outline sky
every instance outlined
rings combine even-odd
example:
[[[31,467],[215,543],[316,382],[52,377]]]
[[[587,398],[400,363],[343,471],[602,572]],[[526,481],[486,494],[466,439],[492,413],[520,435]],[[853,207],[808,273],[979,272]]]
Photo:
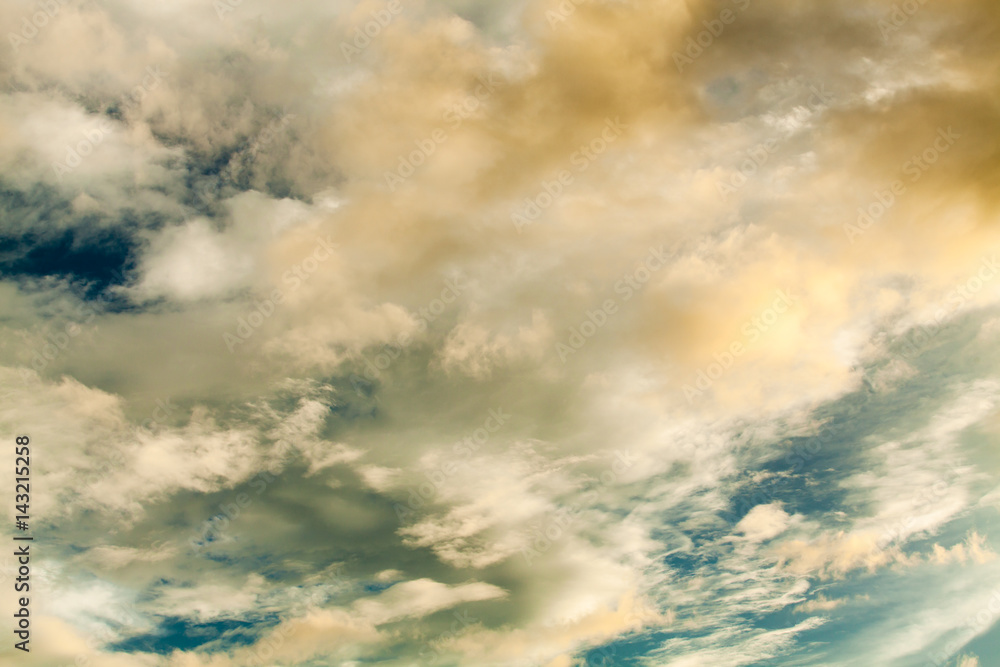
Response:
[[[285,4],[255,0],[0,0],[0,440],[31,437],[31,653],[14,648],[16,557],[0,554],[0,663],[36,667],[481,667],[1000,666],[1000,64],[996,0],[769,0],[304,0]],[[13,453],[1,478],[7,545],[15,535]]]

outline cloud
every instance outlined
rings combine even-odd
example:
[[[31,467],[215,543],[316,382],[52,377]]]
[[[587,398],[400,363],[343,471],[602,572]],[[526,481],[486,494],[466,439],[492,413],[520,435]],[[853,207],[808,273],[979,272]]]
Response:
[[[828,612],[841,606],[845,603],[845,599],[829,599],[822,595],[818,595],[815,599],[810,600],[797,606],[796,609],[803,613]]]
[[[489,330],[481,326],[463,322],[456,326],[445,341],[440,354],[440,366],[447,372],[459,372],[474,378],[488,378],[495,368],[523,359],[540,361],[552,343],[553,333],[542,311],[537,310],[532,313],[530,326],[521,326],[513,336],[502,334],[491,336]]]
[[[872,571],[891,564],[906,564],[909,560],[896,548],[885,549],[880,545],[877,535],[860,533],[850,534],[839,533],[832,535],[828,535],[814,541],[791,540],[783,542],[775,548],[780,564],[795,573],[802,574],[810,573],[823,577],[841,577],[850,571],[863,568]]]
[[[744,535],[745,539],[756,542],[769,540],[779,535],[787,529],[790,524],[791,517],[777,504],[757,505],[737,524],[736,529]]]
[[[177,301],[188,301],[232,293],[234,289],[244,286],[254,266],[245,257],[230,251],[222,236],[213,232],[204,221],[195,220],[179,228],[171,229],[165,237],[159,238],[145,256],[144,263],[141,269],[142,275],[135,290],[145,298],[169,297]]]
[[[493,599],[505,596],[505,592],[496,586],[480,583],[472,583],[451,587],[426,579],[422,579],[398,584],[373,599],[360,600],[353,605],[355,612],[375,625],[379,625],[404,618],[422,616],[466,602]]]
[[[967,538],[965,543],[958,544],[949,549],[934,544],[931,560],[938,564],[960,563],[964,564],[967,560],[979,564],[985,563],[996,558],[996,554],[985,544],[985,538],[977,533],[973,532]]]

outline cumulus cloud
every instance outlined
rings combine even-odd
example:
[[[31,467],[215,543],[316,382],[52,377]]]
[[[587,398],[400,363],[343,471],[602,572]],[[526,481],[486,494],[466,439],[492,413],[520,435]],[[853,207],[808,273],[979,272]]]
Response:
[[[764,541],[775,537],[788,529],[790,517],[778,504],[757,505],[737,524],[736,528],[749,541]]]

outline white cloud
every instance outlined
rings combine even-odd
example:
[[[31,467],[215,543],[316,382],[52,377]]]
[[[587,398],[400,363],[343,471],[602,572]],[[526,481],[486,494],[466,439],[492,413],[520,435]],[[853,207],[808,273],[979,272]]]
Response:
[[[780,504],[772,503],[765,505],[759,505],[753,508],[741,519],[736,528],[748,541],[759,542],[769,540],[779,535],[789,527],[792,517],[781,508]]]
[[[477,582],[450,586],[428,579],[420,579],[396,584],[373,598],[359,600],[352,605],[352,611],[375,626],[407,618],[420,617],[467,602],[495,599],[504,597],[508,594],[496,586]]]
[[[531,324],[520,326],[514,334],[491,334],[490,330],[482,326],[468,322],[462,322],[453,329],[445,341],[439,354],[441,367],[447,372],[459,372],[477,379],[488,379],[495,369],[522,360],[539,360],[552,345],[553,331],[543,311],[534,310],[531,317]]]
[[[245,248],[233,247],[225,235],[213,230],[207,220],[194,220],[181,227],[169,229],[154,239],[139,268],[141,277],[133,291],[144,300],[163,297],[182,302],[229,295],[241,288],[247,287],[255,266],[253,256],[247,256]]]

